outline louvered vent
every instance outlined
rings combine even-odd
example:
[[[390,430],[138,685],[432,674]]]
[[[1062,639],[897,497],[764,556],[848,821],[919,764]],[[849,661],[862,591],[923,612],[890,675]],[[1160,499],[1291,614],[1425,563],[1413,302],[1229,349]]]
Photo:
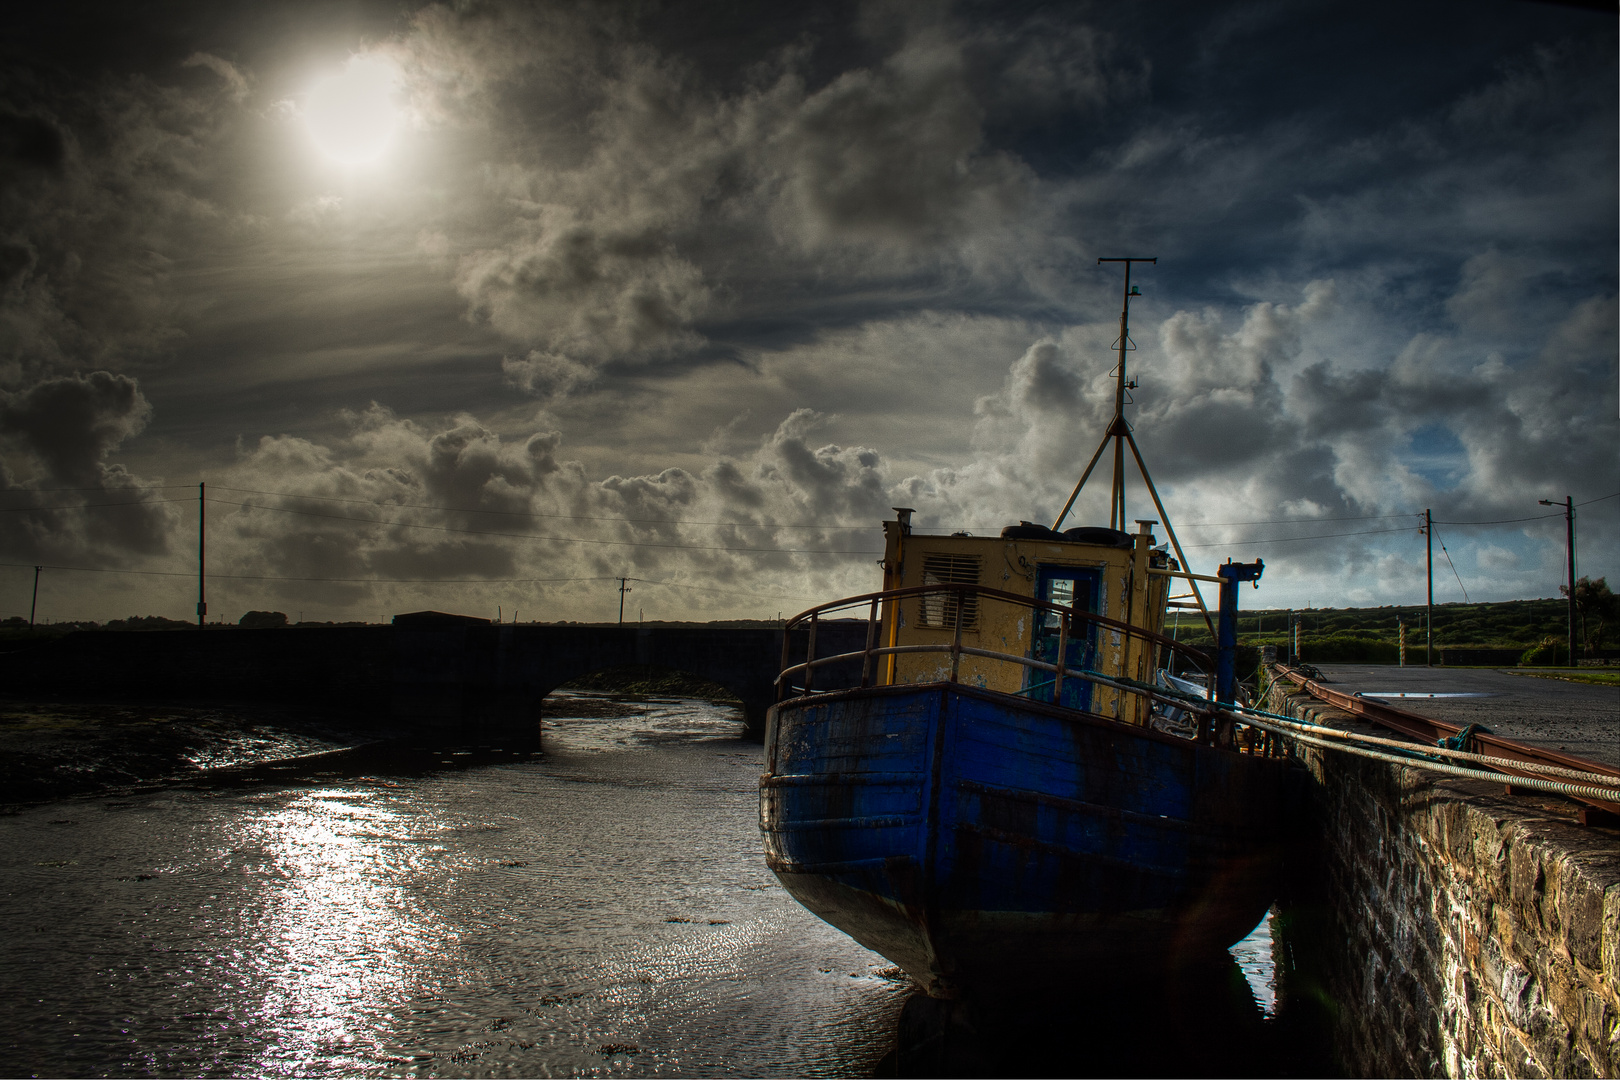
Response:
[[[959,603],[962,629],[975,629],[977,625],[977,597],[956,594],[936,593],[923,595],[921,626],[955,629]],[[939,553],[925,555],[923,562],[923,583],[927,585],[951,583],[978,585],[980,578],[981,557],[973,555]]]

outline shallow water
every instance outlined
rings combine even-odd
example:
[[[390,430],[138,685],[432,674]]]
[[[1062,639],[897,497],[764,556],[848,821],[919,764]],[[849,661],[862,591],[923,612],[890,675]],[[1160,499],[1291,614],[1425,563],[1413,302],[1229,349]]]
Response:
[[[898,1015],[912,988],[888,963],[799,908],[765,871],[755,822],[761,747],[740,740],[737,714],[701,701],[663,701],[642,716],[548,719],[545,757],[434,754],[367,761],[365,776],[335,772],[50,804],[0,819],[6,933],[0,939],[0,1037],[9,1074],[404,1075],[870,1075],[894,1046]],[[1276,1004],[1266,925],[1233,953],[1256,996],[1255,1016]]]

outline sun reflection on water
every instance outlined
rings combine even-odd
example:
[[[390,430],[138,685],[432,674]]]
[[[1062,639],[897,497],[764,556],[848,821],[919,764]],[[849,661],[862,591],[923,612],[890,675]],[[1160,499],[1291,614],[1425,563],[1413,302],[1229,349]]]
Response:
[[[417,839],[420,817],[402,812],[363,788],[301,793],[276,811],[248,822],[244,840],[262,847],[275,885],[266,891],[262,908],[242,911],[241,937],[253,945],[246,962],[262,997],[253,1013],[260,1028],[277,1032],[277,1041],[253,1067],[267,1075],[306,1074],[325,1066],[336,1071],[353,1068],[356,1056],[381,1062],[411,1055],[412,1049],[387,1045],[378,1035],[389,1026],[380,1022],[431,990],[425,974],[445,967],[457,933],[406,884],[425,861],[445,859],[445,847]]]

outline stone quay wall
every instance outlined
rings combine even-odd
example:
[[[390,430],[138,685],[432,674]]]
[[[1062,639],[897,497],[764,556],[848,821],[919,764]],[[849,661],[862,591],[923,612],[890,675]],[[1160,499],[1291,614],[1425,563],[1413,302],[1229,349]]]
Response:
[[[1328,940],[1318,951],[1327,970],[1320,973],[1339,1057],[1349,1074],[1360,1076],[1620,1076],[1620,832],[1576,825],[1571,805],[1541,794],[1509,795],[1500,783],[1445,779],[1411,768],[1295,744],[1294,752],[1311,773],[1317,843],[1306,874],[1314,878],[1306,892],[1326,909],[1318,920]],[[1389,734],[1282,683],[1268,696],[1271,711],[1332,726]]]

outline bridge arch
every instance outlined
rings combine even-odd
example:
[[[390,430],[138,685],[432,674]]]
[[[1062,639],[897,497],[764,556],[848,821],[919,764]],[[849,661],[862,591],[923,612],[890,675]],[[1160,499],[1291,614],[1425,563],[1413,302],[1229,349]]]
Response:
[[[684,671],[733,690],[741,702],[746,735],[762,737],[766,711],[775,698],[775,679],[781,665],[783,630],[705,626],[645,627],[560,625],[497,625],[451,618],[396,621],[392,712],[395,718],[426,736],[446,741],[522,745],[538,738],[541,700],[555,688],[594,671],[632,665],[648,665]],[[842,634],[848,641],[829,639],[817,649],[855,650],[864,642],[865,624],[860,622]]]

